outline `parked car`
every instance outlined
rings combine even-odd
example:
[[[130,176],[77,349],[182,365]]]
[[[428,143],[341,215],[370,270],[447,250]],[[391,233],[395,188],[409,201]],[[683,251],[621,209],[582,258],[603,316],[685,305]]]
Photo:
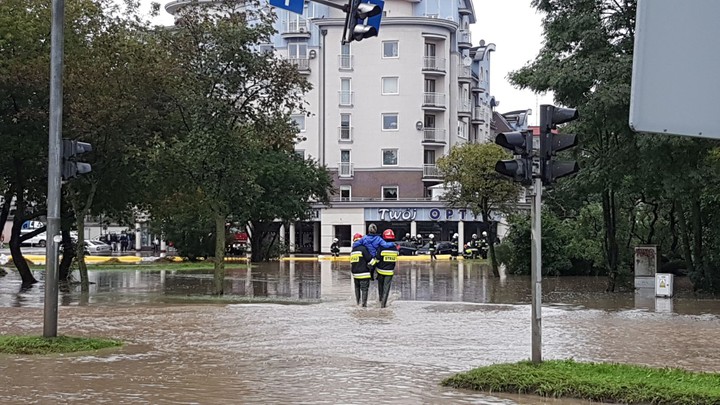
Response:
[[[84,240],[85,251],[85,255],[101,256],[102,255],[111,255],[112,251],[111,246],[101,241],[97,240]]]
[[[401,241],[399,242],[395,242],[398,247],[398,249],[399,255],[404,256],[411,256],[416,254],[416,250],[417,250],[416,246],[413,242]]]
[[[45,232],[42,233],[37,235],[29,239],[25,240],[22,244],[25,245],[29,245],[32,247],[36,246],[41,247],[45,247],[46,245],[47,237]],[[28,233],[32,231],[31,230],[27,232],[22,232],[22,234]]]
[[[452,243],[448,241],[442,241],[436,243],[436,254],[440,254],[444,255],[447,254],[451,254],[453,249],[452,247]],[[421,247],[417,250],[417,254],[429,255],[429,243],[426,243]]]

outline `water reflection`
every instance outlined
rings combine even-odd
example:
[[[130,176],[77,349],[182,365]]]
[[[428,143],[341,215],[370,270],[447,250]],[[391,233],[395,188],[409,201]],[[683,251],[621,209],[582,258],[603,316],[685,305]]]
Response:
[[[530,285],[528,277],[512,276],[494,277],[489,267],[483,263],[461,262],[399,262],[393,282],[393,299],[408,301],[451,301],[476,303],[529,304],[531,297]],[[250,266],[242,265],[226,269],[225,293],[229,295],[253,299],[301,301],[307,302],[350,300],[353,293],[349,264],[342,262],[306,262],[284,261]],[[208,295],[213,291],[212,271],[177,271],[170,268],[166,270],[96,271],[89,272],[91,284],[89,294],[81,294],[77,285],[60,285],[60,304],[64,306],[127,302],[135,303],[163,301],[165,297]],[[548,306],[610,310],[623,310],[636,309],[683,314],[720,314],[720,301],[695,298],[687,278],[676,279],[676,297],[672,299],[656,299],[652,293],[636,293],[632,290],[611,294],[604,293],[606,279],[589,277],[544,278],[543,285],[543,303]],[[45,288],[42,282],[23,290],[17,272],[11,271],[7,276],[0,278],[0,306],[41,307]],[[44,272],[36,272],[35,277],[42,281]],[[371,298],[376,296],[376,288],[374,284],[371,288]]]

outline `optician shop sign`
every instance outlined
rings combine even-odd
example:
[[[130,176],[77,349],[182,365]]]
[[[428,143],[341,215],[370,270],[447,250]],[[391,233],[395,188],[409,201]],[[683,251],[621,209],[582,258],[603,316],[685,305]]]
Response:
[[[471,211],[466,209],[440,208],[365,208],[364,215],[366,221],[483,221],[481,216],[475,217]]]

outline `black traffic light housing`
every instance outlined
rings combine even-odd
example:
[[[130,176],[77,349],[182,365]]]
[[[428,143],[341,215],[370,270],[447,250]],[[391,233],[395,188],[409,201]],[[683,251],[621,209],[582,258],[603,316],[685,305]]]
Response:
[[[92,147],[91,144],[75,140],[63,139],[62,148],[62,180],[68,180],[77,177],[78,174],[85,174],[91,172],[92,168],[90,164],[88,163],[78,161],[78,156],[92,151]]]
[[[532,185],[532,149],[533,135],[531,131],[522,131],[520,132],[510,132],[498,134],[495,140],[495,143],[519,156],[518,158],[511,160],[503,160],[496,162],[495,171],[510,178],[515,182],[519,182],[524,185]]]
[[[380,0],[350,0],[346,14],[346,20],[342,43],[345,44],[355,41],[360,41],[363,39],[373,37],[378,35],[380,23],[384,6],[384,1]]]
[[[573,121],[579,118],[579,112],[575,109],[558,107],[551,105],[541,105],[540,126],[540,168],[543,185],[550,185],[554,183],[556,179],[573,174],[580,170],[577,161],[558,161],[552,160],[558,152],[577,146],[578,142],[576,135],[568,134],[556,134],[552,132],[558,125]]]

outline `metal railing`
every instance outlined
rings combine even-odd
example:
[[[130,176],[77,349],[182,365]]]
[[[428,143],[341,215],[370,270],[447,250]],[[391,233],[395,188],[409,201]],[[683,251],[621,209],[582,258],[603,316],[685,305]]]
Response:
[[[423,59],[423,70],[444,72],[446,69],[446,59],[444,58],[425,56]]]
[[[288,61],[292,64],[297,67],[297,69],[301,71],[305,71],[310,70],[309,63],[309,59],[305,58],[289,58]]]
[[[339,126],[338,129],[338,140],[342,142],[352,142],[353,138],[353,128],[349,126]]]
[[[423,142],[435,142],[442,143],[446,142],[446,130],[437,128],[426,128],[422,131],[424,132]]]
[[[440,172],[436,164],[424,164],[423,167],[423,177],[426,178],[437,178],[441,177]]]
[[[338,164],[338,173],[339,177],[352,177],[354,174],[354,165],[353,163],[345,162],[341,162],[339,163]]]
[[[354,92],[350,91],[339,91],[339,105],[344,106],[352,106],[353,104],[353,100]]]
[[[308,21],[303,19],[299,20],[288,21],[287,26],[286,32],[289,33],[303,33],[308,32]]]
[[[462,65],[458,65],[458,78],[469,79],[473,78],[472,77],[472,71],[471,67],[466,66]]]
[[[446,107],[446,97],[445,93],[424,92],[424,98],[423,105],[433,107]]]
[[[339,69],[344,70],[349,70],[353,69],[353,56],[351,55],[338,55],[338,59]]]
[[[460,99],[457,104],[457,108],[459,113],[470,113],[472,110],[472,104],[471,100],[467,99]]]
[[[484,108],[480,106],[476,106],[474,109],[473,118],[475,120],[480,120],[484,121],[485,119]]]

